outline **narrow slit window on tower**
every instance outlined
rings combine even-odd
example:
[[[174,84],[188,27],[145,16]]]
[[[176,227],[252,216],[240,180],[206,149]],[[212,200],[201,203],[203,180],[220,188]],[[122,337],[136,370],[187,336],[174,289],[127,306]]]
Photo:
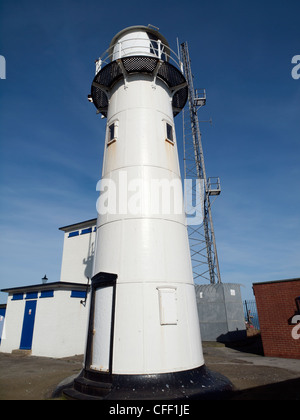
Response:
[[[108,145],[113,142],[117,140],[118,134],[118,121],[114,121],[114,122],[108,125],[108,138],[107,143]]]
[[[170,142],[174,143],[173,128],[169,123],[166,123],[166,140],[168,140]]]
[[[114,123],[110,125],[109,128],[109,136],[108,141],[110,141],[114,140],[115,136],[115,125]]]

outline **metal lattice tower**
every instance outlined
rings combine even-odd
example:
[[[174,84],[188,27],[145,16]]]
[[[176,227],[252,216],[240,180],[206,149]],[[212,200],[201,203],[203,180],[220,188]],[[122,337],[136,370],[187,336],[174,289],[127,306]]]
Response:
[[[193,179],[191,195],[192,193],[194,204],[196,201],[201,208],[203,219],[203,223],[195,225],[189,224],[188,229],[192,263],[195,283],[199,283],[200,280],[209,280],[211,284],[221,283],[221,279],[213,224],[210,197],[219,195],[221,190],[219,178],[207,178],[206,175],[200,128],[197,111],[206,104],[206,95],[205,90],[200,91],[194,89],[190,58],[187,43],[181,43],[181,57],[185,76],[188,83],[188,103],[183,112],[184,165],[185,180]],[[197,201],[197,196],[201,195],[201,199]],[[198,187],[202,185],[202,189]]]

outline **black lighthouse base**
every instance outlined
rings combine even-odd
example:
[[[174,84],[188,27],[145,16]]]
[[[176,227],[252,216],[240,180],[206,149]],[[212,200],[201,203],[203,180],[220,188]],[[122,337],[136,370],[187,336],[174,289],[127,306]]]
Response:
[[[191,370],[169,373],[142,375],[111,375],[90,370],[84,369],[74,381],[72,387],[68,388],[63,391],[64,396],[68,399],[85,400],[162,400],[177,401],[189,399],[194,400],[215,400],[228,399],[231,395],[233,391],[233,387],[230,381],[222,375],[211,371],[204,365]]]

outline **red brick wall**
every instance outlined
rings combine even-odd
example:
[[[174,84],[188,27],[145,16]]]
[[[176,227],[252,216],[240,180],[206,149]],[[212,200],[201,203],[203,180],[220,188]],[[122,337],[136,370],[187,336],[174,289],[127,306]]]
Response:
[[[295,299],[300,296],[300,279],[294,280],[286,280],[273,282],[253,284],[254,293],[255,295],[263,345],[265,356],[276,357],[293,358],[300,359],[300,338],[295,340],[292,336],[292,331],[295,325],[289,325],[289,321],[297,312],[297,307]],[[300,328],[297,332],[300,333]]]

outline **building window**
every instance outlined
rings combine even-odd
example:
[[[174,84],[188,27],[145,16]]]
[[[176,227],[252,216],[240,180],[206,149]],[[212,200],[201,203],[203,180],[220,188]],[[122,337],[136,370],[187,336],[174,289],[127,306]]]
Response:
[[[168,123],[166,123],[166,140],[167,140],[172,143],[174,143],[173,127]]]
[[[16,293],[14,294],[13,295],[12,300],[23,300],[23,293]]]
[[[89,233],[92,233],[92,228],[86,228],[88,229],[84,229],[81,231],[81,235]]]
[[[108,145],[116,141],[118,137],[118,121],[115,121],[109,125],[108,126],[108,132],[107,145]]]
[[[70,239],[70,237],[74,237],[79,235],[79,231],[73,231],[75,232],[70,232],[68,236]]]
[[[38,293],[36,292],[29,292],[26,294],[26,299],[25,297],[26,301],[28,299],[37,299],[38,295]]]
[[[70,297],[73,298],[81,298],[85,299],[86,297],[86,293],[87,292],[83,291],[72,290],[71,293]]]
[[[54,291],[52,290],[48,290],[46,291],[42,291],[40,295],[40,298],[50,298],[54,297]]]
[[[111,141],[115,139],[115,125],[114,123],[110,125],[109,128],[109,134],[108,141]]]

